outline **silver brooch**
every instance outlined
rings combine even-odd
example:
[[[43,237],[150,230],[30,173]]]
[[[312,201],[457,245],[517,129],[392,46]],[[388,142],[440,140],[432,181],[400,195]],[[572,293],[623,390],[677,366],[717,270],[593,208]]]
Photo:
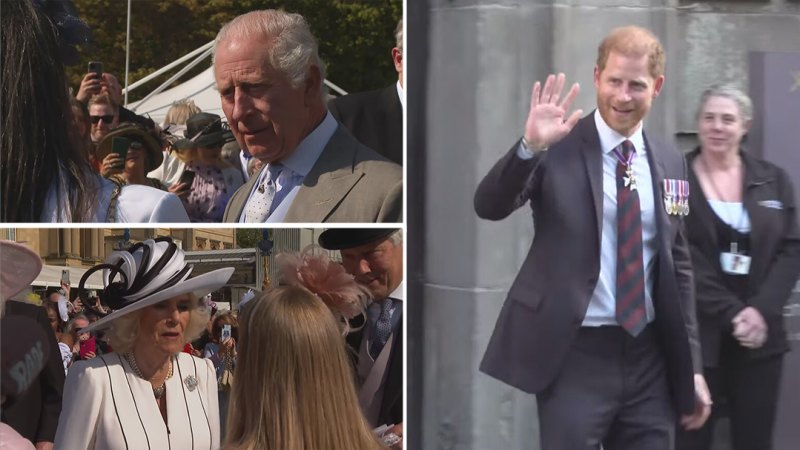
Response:
[[[197,388],[198,384],[198,383],[195,377],[191,375],[189,375],[184,379],[184,383],[190,392],[193,391]]]

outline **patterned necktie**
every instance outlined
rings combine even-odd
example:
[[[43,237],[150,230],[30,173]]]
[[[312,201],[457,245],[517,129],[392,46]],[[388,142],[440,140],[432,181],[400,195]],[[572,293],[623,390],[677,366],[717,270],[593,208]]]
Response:
[[[267,167],[267,174],[266,178],[263,182],[253,193],[247,204],[246,211],[246,221],[249,223],[261,223],[265,222],[269,215],[276,192],[276,182],[283,168],[281,164],[269,164]]]
[[[633,336],[637,336],[645,327],[647,323],[645,304],[645,283],[643,265],[642,227],[639,197],[631,174],[628,170],[628,166],[632,164],[632,152],[635,153],[634,145],[626,139],[621,145],[624,162],[618,158],[617,171],[617,239],[616,302],[616,321]]]
[[[391,320],[391,312],[393,304],[393,300],[390,298],[386,298],[380,302],[381,308],[380,314],[376,322],[372,341],[370,347],[370,355],[373,359],[377,359],[383,348],[390,336],[392,331]]]

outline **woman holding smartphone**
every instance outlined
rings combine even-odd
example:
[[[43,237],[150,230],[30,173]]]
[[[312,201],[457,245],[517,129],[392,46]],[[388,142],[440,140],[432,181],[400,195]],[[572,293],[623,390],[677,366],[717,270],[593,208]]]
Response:
[[[237,352],[238,322],[236,316],[229,312],[219,313],[213,320],[211,331],[211,341],[205,347],[203,351],[203,357],[211,360],[214,365],[217,377],[221,428],[221,435],[224,440],[230,392],[232,385],[232,378],[235,372]]]
[[[161,146],[154,136],[147,131],[142,125],[127,122],[121,124],[105,136],[99,143],[96,152],[96,159],[106,162],[108,155],[117,155],[116,159],[111,160],[115,165],[103,170],[102,175],[121,185],[134,184],[144,185],[158,189],[164,190],[163,186],[159,180],[147,177],[147,173],[155,169],[161,164],[163,157]]]

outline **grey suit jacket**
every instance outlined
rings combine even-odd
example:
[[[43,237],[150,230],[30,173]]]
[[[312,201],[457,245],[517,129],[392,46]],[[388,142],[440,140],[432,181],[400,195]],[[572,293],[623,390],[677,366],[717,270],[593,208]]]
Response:
[[[546,389],[557,375],[582,323],[599,276],[603,193],[602,153],[593,115],[589,114],[561,141],[528,161],[516,157],[519,141],[490,171],[478,186],[474,201],[478,216],[492,220],[500,220],[529,201],[535,225],[535,235],[528,254],[509,292],[481,365],[482,371],[526,392],[537,393]],[[684,157],[675,147],[645,135],[655,197],[658,251],[654,282],[653,301],[656,316],[653,324],[665,357],[673,403],[677,412],[691,412],[694,406],[694,373],[702,371],[698,340],[690,256],[682,218],[668,215],[663,206],[662,180],[666,178],[687,180]]]
[[[284,222],[360,222],[364,223],[385,222],[402,222],[402,171],[401,167],[359,143],[343,126],[339,125],[318,159],[306,177],[286,215]],[[250,193],[258,177],[253,175],[248,182],[236,191],[227,206],[224,217],[224,222],[238,222]]]

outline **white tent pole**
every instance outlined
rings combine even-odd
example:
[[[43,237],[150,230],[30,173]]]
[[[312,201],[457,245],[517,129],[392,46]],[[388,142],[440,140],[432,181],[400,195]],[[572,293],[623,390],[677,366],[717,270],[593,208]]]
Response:
[[[213,41],[210,42],[178,59],[145,77],[131,84],[126,90],[131,91],[139,86],[148,82],[173,68],[194,57],[198,54],[208,50],[212,47]]]
[[[210,48],[202,54],[193,61],[188,64],[182,69],[145,97],[140,101],[139,101],[138,105],[142,105],[149,99],[162,91],[168,86],[206,58],[211,52]],[[134,107],[130,109],[135,112],[137,108]]]
[[[340,87],[326,79],[325,78],[324,82],[327,86],[335,91],[340,95],[347,95],[347,92]]]
[[[127,19],[126,42],[126,52],[125,75],[124,104],[128,104],[128,89],[127,89],[129,78],[129,67],[130,45],[130,39],[131,17],[131,1],[133,0],[128,0],[127,11]]]

